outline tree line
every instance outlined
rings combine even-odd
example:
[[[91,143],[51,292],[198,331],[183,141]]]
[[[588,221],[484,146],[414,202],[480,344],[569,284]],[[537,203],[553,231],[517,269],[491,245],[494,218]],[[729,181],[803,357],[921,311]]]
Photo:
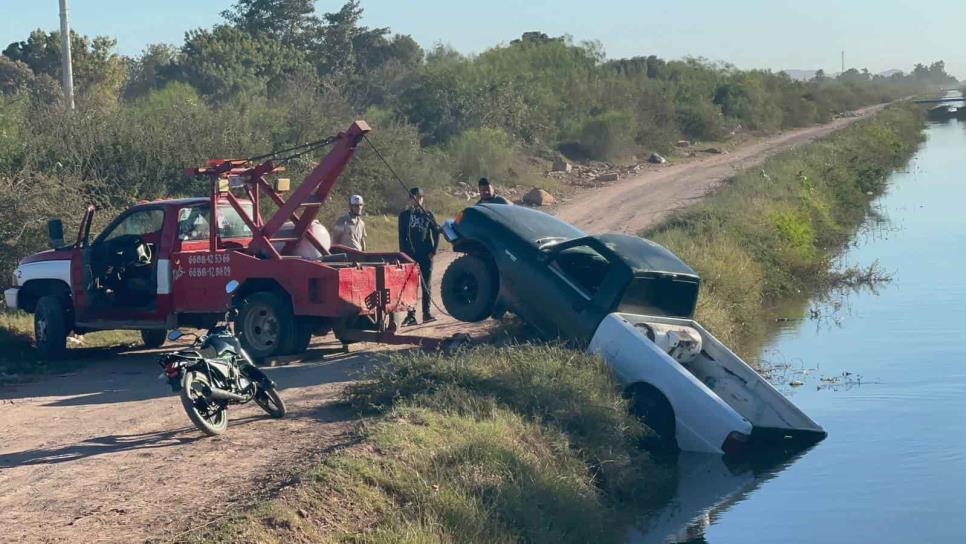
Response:
[[[70,35],[78,106],[73,113],[62,106],[60,33],[38,30],[4,48],[0,60],[0,197],[0,238],[9,250],[0,249],[0,270],[8,270],[10,261],[42,244],[42,221],[51,215],[77,216],[82,202],[92,201],[104,208],[120,208],[139,198],[203,193],[204,189],[182,175],[182,169],[210,158],[248,156],[330,135],[361,116],[378,130],[375,141],[405,179],[439,190],[484,174],[504,183],[524,182],[560,152],[572,158],[619,161],[649,151],[667,151],[680,139],[714,141],[740,130],[768,132],[821,122],[855,108],[955,84],[941,61],[884,77],[856,70],[803,82],[766,70],[745,70],[696,58],[669,60],[652,55],[608,60],[600,44],[533,32],[475,55],[464,55],[442,44],[425,50],[410,36],[363,25],[360,0],[348,0],[337,12],[316,13],[313,0],[238,0],[214,27],[188,31],[182,44],[153,44],[134,59],[117,54],[113,37]],[[364,193],[374,212],[389,212],[405,198],[368,150],[360,150],[338,191]],[[288,166],[294,178],[311,166],[309,158]]]

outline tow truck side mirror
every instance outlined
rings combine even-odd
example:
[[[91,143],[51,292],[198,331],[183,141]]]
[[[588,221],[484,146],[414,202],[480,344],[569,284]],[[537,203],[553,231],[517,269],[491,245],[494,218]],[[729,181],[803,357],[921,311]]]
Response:
[[[65,245],[64,236],[63,224],[61,219],[52,219],[47,222],[48,238],[50,247],[53,249],[61,248]]]

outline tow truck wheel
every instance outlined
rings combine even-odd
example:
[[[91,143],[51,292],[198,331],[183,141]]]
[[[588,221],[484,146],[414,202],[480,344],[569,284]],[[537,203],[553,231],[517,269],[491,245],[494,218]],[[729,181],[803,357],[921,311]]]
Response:
[[[243,347],[254,360],[263,360],[273,356],[285,354],[292,350],[295,340],[295,320],[290,307],[279,295],[269,292],[260,292],[247,296],[242,302],[240,310],[235,322],[235,327]]]
[[[295,333],[292,348],[290,354],[299,354],[307,350],[311,342],[314,327],[312,321],[308,318],[303,318],[295,317]]]
[[[444,274],[441,287],[443,303],[448,313],[458,320],[466,322],[476,322],[484,320],[492,314],[497,292],[497,280],[489,265],[480,257],[473,255],[464,255],[449,265]]]
[[[34,314],[35,341],[40,356],[44,359],[51,359],[63,356],[66,351],[67,325],[65,304],[60,297],[47,295],[40,298],[36,305]]]
[[[166,331],[163,329],[142,329],[140,333],[144,346],[149,349],[156,349],[162,347],[166,340]]]

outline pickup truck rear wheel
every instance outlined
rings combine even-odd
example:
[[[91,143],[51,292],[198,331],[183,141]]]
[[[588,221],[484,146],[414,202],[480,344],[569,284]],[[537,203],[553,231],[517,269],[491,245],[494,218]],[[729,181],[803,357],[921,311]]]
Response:
[[[497,294],[497,278],[486,261],[482,258],[474,255],[463,255],[448,266],[444,274],[441,287],[443,303],[448,313],[458,320],[466,322],[476,322],[484,320],[491,315]]]
[[[163,329],[142,329],[140,333],[144,346],[149,349],[154,349],[162,347],[166,340],[166,331]]]
[[[240,310],[235,322],[235,328],[243,347],[255,361],[287,353],[292,350],[295,340],[295,319],[289,304],[278,295],[271,292],[258,292],[248,296],[242,301]]]
[[[671,449],[677,449],[676,434],[676,420],[673,408],[665,395],[655,387],[646,383],[637,383],[628,390],[630,412],[637,417],[648,427],[654,431],[662,445]]]
[[[66,307],[61,297],[48,295],[40,298],[36,305],[34,313],[35,343],[42,359],[54,359],[64,356],[66,351],[67,325]]]

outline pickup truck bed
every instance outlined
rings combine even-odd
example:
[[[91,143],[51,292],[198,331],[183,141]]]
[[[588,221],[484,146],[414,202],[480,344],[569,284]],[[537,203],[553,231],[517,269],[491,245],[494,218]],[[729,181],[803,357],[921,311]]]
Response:
[[[599,325],[588,350],[603,357],[617,379],[628,389],[645,384],[658,390],[666,399],[673,411],[677,444],[681,450],[723,454],[722,446],[733,431],[749,436],[753,445],[801,443],[810,444],[825,438],[826,432],[770,384],[765,379],[694,320],[620,313],[611,313]],[[690,328],[700,336],[700,352],[681,363],[648,337],[648,323]]]

